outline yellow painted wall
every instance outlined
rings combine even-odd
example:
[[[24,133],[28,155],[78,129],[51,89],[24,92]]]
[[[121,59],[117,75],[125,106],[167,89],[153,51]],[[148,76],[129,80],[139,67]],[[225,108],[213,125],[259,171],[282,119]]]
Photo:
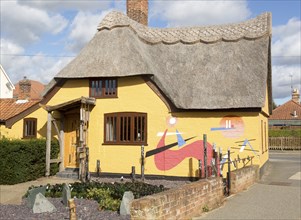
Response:
[[[44,109],[40,108],[38,109],[17,122],[10,128],[6,128],[3,126],[1,126],[1,134],[3,131],[4,136],[7,138],[15,139],[19,139],[23,138],[23,119],[30,118],[37,118],[37,138],[46,138],[46,129],[47,117],[47,113]]]
[[[96,99],[96,106],[91,110],[88,140],[88,146],[90,150],[89,166],[90,172],[96,172],[96,161],[100,159],[101,167],[101,172],[110,173],[119,173],[130,174],[132,165],[136,167],[136,173],[140,174],[140,146],[110,145],[104,145],[104,114],[115,112],[142,112],[147,113],[147,146],[145,146],[145,152],[155,149],[161,137],[157,136],[158,132],[164,132],[167,128],[169,133],[179,131],[184,139],[194,137],[187,144],[203,139],[203,134],[207,134],[207,139],[210,144],[214,143],[226,153],[228,147],[230,147],[234,159],[238,155],[242,158],[249,156],[255,156],[254,163],[259,164],[261,167],[267,160],[268,156],[267,152],[262,153],[261,143],[261,120],[267,124],[267,119],[259,113],[253,112],[184,112],[171,114],[168,109],[162,101],[144,81],[141,77],[137,77],[118,78],[118,98]],[[46,105],[57,105],[84,96],[89,97],[89,82],[87,78],[83,80],[68,80]],[[145,174],[156,175],[179,176],[193,176],[197,175],[198,163],[197,159],[186,158],[174,168],[166,171],[158,170],[154,162],[154,156],[146,158],[145,165]],[[243,124],[238,133],[233,136],[230,131],[212,131],[211,128],[216,128],[224,126],[221,122],[225,116],[234,115],[232,124],[237,120],[239,125]],[[34,117],[38,118],[38,128],[43,137],[46,133],[46,129],[47,115],[46,111],[41,108],[26,117]],[[245,150],[239,154],[239,149],[242,143],[234,143],[238,141],[243,141],[246,139],[256,139],[250,142],[253,148],[258,151],[256,155],[251,151]],[[11,133],[13,137],[19,138],[23,131],[23,120],[19,120],[13,127],[14,132]],[[171,135],[166,137],[165,143],[169,144],[177,141],[176,135]],[[177,122],[172,128],[167,122],[169,117],[175,117]],[[177,146],[170,149],[175,150],[181,149]]]

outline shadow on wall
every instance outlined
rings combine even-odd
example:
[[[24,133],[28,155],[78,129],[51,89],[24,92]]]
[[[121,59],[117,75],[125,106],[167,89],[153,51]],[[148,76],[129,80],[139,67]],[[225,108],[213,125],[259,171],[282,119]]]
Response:
[[[44,123],[44,125],[37,131],[40,136],[46,139],[47,135],[47,123],[48,122]],[[52,126],[51,135],[51,139],[59,140],[58,139],[57,133],[53,125]]]
[[[197,180],[200,175],[199,173],[199,169],[194,169],[193,164],[193,158],[190,158],[189,161],[189,171],[188,176],[189,174],[190,181],[194,181]]]

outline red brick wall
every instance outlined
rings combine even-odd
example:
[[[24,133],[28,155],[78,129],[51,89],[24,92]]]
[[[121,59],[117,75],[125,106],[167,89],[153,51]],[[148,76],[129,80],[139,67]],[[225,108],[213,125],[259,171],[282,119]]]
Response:
[[[202,180],[160,193],[149,196],[139,199],[133,201],[131,205],[131,219],[135,220],[150,219],[188,219],[201,214],[203,211],[203,209],[207,209],[211,210],[219,206],[223,203],[224,199],[223,193],[222,178],[211,178],[206,180]]]
[[[231,171],[231,195],[232,193],[234,194],[242,191],[246,189],[255,183],[259,178],[259,167],[254,165],[255,166],[250,166],[233,171]]]
[[[127,15],[132,19],[138,22],[147,26],[148,24],[148,0],[127,0]]]

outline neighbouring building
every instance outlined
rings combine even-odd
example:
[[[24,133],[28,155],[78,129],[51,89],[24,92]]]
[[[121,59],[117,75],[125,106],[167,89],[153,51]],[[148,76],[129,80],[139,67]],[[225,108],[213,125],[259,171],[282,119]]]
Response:
[[[44,85],[38,81],[30,80],[24,77],[24,79],[18,82],[14,87],[15,88],[14,92],[11,92],[11,97],[5,98],[0,99],[0,138],[4,137],[15,138],[30,138],[43,137],[44,133],[38,134],[37,129],[37,117],[33,118],[28,116],[29,114],[38,110],[42,112],[41,115],[45,113],[41,111],[39,104],[42,98],[42,94],[44,89]],[[40,116],[38,120],[43,120],[43,116]],[[18,120],[20,123],[15,124]],[[47,116],[45,116],[44,121],[45,121]],[[12,128],[13,124],[15,126]]]
[[[301,128],[301,113],[300,94],[297,88],[292,91],[292,99],[285,103],[279,106],[275,109],[273,110],[272,114],[269,119],[269,124],[270,128],[276,129],[285,128],[289,127],[290,129],[297,128]]]
[[[215,146],[225,154],[230,146],[233,157],[245,158],[254,156],[253,164],[258,164],[262,170],[268,160],[268,118],[272,108],[271,77],[271,13],[266,13],[247,21],[236,24],[189,28],[153,28],[146,26],[147,20],[148,4],[146,0],[127,0],[128,16],[120,12],[111,12],[102,20],[94,37],[82,50],[76,58],[57,74],[48,86],[38,108],[21,119],[16,118],[10,128],[21,133],[26,118],[37,119],[37,137],[47,137],[47,149],[49,150],[51,137],[56,135],[60,143],[60,159],[47,158],[47,168],[51,162],[59,162],[61,171],[67,168],[87,169],[92,173],[100,171],[102,175],[125,175],[130,173],[133,166],[137,167],[135,173],[140,174],[142,148],[145,156],[144,167],[146,176],[191,177],[198,176],[199,160],[203,160],[203,137],[206,133],[209,150]]]
[[[13,91],[15,88],[9,77],[5,71],[2,65],[0,63],[0,99],[5,98],[12,98],[13,96]]]
[[[20,100],[30,99],[31,100],[40,100],[43,98],[42,95],[45,88],[45,87],[42,83],[38,81],[32,80],[27,79],[27,77],[23,77],[25,78],[21,80],[15,85],[15,91],[14,89],[13,97]]]

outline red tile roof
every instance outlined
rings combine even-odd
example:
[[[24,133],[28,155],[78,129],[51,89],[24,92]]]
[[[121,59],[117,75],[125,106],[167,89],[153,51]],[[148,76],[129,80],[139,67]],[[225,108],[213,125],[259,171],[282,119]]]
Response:
[[[31,84],[30,97],[28,97],[32,100],[42,99],[42,94],[44,90],[45,87],[46,86],[41,83],[37,81],[33,80],[29,80]],[[16,84],[15,85],[15,89],[13,93],[13,97],[16,98],[18,98],[20,93],[20,89],[19,82]]]
[[[16,99],[0,99],[0,121],[4,121],[9,119],[21,113],[39,102],[39,100],[32,101],[28,101],[24,103],[18,103]]]
[[[292,100],[289,101],[273,110],[272,114],[269,119],[272,120],[301,120],[301,105],[298,103]],[[296,111],[296,113],[297,117],[294,117],[294,111]]]

